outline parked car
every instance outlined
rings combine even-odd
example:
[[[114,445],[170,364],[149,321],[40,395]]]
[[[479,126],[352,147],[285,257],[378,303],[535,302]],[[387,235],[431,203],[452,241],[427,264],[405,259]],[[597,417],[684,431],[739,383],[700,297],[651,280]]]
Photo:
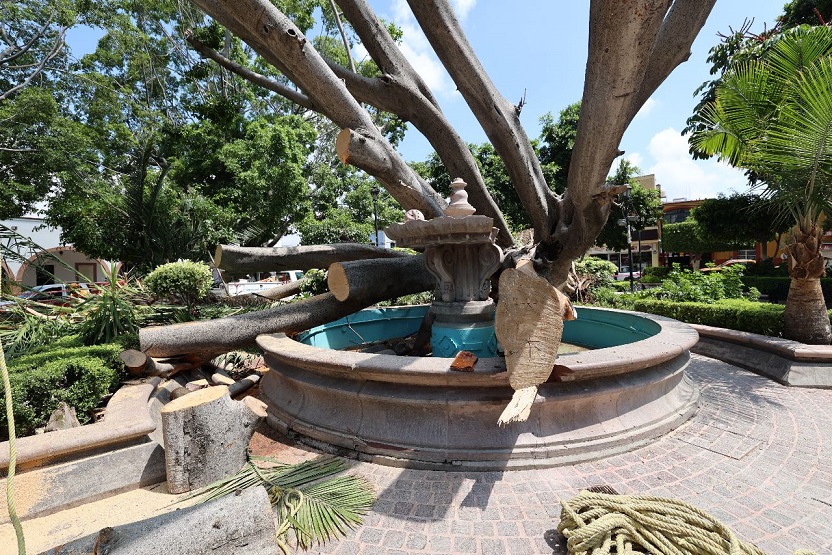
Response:
[[[233,296],[259,293],[271,288],[300,280],[303,276],[304,272],[300,270],[290,270],[288,271],[274,272],[271,276],[263,280],[257,281],[252,281],[244,279],[227,283],[225,286],[228,296]]]
[[[629,266],[622,266],[619,271],[614,276],[614,280],[618,281],[630,280],[630,270]],[[633,270],[632,274],[633,280],[638,280],[641,276],[641,270]]]
[[[47,304],[63,306],[68,305],[70,297],[85,297],[95,292],[90,284],[80,282],[71,284],[61,283],[49,284],[36,286],[18,295],[17,299]],[[9,307],[18,301],[12,300],[0,301],[0,307]]]
[[[751,259],[730,259],[716,266],[710,267],[701,268],[701,272],[709,272],[718,271],[723,269],[727,267],[739,264],[743,265],[747,269],[751,265],[756,264],[756,261]]]

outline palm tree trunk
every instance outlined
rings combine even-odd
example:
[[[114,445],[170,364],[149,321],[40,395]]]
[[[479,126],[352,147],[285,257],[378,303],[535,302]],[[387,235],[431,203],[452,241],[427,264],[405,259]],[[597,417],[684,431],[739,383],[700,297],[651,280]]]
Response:
[[[805,343],[827,345],[832,343],[832,329],[821,289],[820,278],[824,272],[824,262],[820,253],[821,231],[817,226],[812,226],[808,233],[803,233],[797,226],[794,231],[794,242],[787,248],[791,257],[790,267],[791,283],[784,313],[784,337]]]

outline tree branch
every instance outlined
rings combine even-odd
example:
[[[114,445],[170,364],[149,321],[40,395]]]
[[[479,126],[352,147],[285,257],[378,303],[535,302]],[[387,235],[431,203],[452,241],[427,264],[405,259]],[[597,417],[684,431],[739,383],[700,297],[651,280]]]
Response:
[[[234,62],[195,38],[191,30],[186,30],[185,39],[192,47],[204,57],[212,60],[222,67],[254,84],[276,93],[305,108],[315,111],[315,106],[306,95],[277,81]]]
[[[393,197],[407,209],[415,208],[421,210],[428,217],[440,216],[445,204],[442,198],[411,169],[379,132],[369,115],[354,98],[300,31],[289,19],[267,0],[192,0],[195,4],[236,33],[269,61],[276,60],[287,69],[284,73],[307,94],[320,111],[340,127],[358,130],[382,144],[396,175],[396,179],[381,179],[369,170],[356,166],[375,176]],[[238,18],[234,13],[247,15],[244,19]]]
[[[345,48],[345,52],[349,63],[350,70],[354,73],[356,73],[356,68],[355,63],[351,55],[349,42],[334,0],[330,0],[330,5],[333,11],[334,17]]]
[[[14,44],[0,52],[0,65],[6,64],[10,63],[27,52],[47,30],[52,23],[52,20],[50,20],[40,28],[27,43],[22,46],[18,46]],[[13,42],[9,36],[3,31],[3,37],[11,43]],[[12,54],[6,54],[11,50]]]
[[[353,78],[342,68],[335,70],[359,101],[368,103],[379,109],[393,113],[410,122],[422,133],[436,151],[452,178],[461,177],[468,185],[469,202],[477,209],[478,213],[494,219],[494,226],[499,230],[497,241],[500,246],[507,247],[513,245],[513,237],[500,209],[486,189],[481,173],[467,145],[446,119],[428,87],[399,49],[385,27],[374,14],[366,0],[339,0],[344,15],[349,20],[371,57],[384,72],[384,76],[367,82],[355,82],[362,77],[352,74]]]
[[[451,76],[497,152],[506,165],[506,169],[533,224],[536,237],[546,237],[553,224],[551,217],[556,197],[548,188],[538,159],[525,132],[520,123],[515,107],[500,94],[483,68],[466,38],[447,0],[407,0],[410,7],[436,53]]]
[[[17,91],[20,90],[30,84],[34,78],[42,72],[45,68],[47,63],[56,57],[64,45],[64,36],[67,29],[63,28],[60,32],[52,49],[48,55],[41,61],[33,72],[22,82],[3,93],[0,93],[0,102],[8,98]]]

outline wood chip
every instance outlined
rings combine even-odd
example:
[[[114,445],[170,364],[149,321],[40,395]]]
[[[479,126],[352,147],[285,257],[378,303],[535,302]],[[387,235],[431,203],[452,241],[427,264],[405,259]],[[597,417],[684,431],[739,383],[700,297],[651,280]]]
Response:
[[[474,366],[478,359],[476,355],[468,351],[459,351],[451,365],[451,370],[466,372],[473,372]]]

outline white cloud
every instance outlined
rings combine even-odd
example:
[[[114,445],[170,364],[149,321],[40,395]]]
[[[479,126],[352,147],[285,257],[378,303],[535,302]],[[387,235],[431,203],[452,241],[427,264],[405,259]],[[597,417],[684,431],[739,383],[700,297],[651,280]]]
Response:
[[[642,155],[637,152],[632,153],[625,154],[625,159],[631,163],[632,165],[642,169],[644,160]],[[616,163],[613,164],[613,169],[617,167]]]
[[[395,0],[392,4],[393,13],[392,18],[394,23],[402,29],[403,37],[400,49],[415,70],[424,80],[434,94],[449,96],[453,95],[456,90],[455,86],[431,47],[427,39],[415,19],[408,5],[406,0]],[[456,0],[459,10],[463,10],[466,16],[477,0]]]
[[[641,118],[649,116],[655,107],[657,102],[654,98],[650,97],[645,102],[641,108],[637,113],[634,118]]]
[[[476,5],[476,0],[453,0],[452,3],[454,9],[457,16],[460,20],[464,20],[470,12]]]
[[[712,159],[705,161],[694,161],[689,154],[687,139],[672,127],[659,132],[651,138],[648,149],[655,163],[645,172],[655,174],[665,193],[668,201],[678,198],[696,199],[716,197],[720,193],[728,193],[732,190],[742,191],[747,189],[747,180],[742,171]]]

